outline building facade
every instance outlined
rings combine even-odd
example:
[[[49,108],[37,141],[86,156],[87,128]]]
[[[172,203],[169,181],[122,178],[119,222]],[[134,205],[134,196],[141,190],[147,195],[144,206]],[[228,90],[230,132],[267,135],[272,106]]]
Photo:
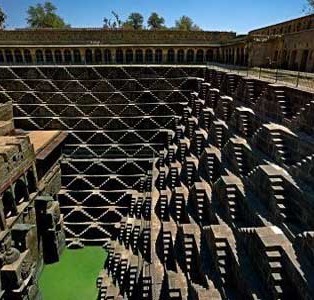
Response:
[[[191,32],[181,31],[117,30],[95,29],[28,29],[6,30],[0,32],[0,64],[191,64],[220,63],[245,66],[279,67],[285,69],[313,72],[314,68],[314,14],[252,31],[246,35],[238,36],[233,32],[211,32],[207,31]]]

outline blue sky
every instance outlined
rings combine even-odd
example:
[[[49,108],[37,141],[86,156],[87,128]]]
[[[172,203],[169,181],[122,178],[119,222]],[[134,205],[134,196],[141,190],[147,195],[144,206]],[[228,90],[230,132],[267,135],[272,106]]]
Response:
[[[101,27],[104,16],[110,17],[111,10],[116,11],[122,19],[126,18],[130,12],[138,11],[142,13],[146,20],[151,11],[155,11],[164,17],[168,26],[173,26],[176,19],[183,15],[188,15],[202,28],[208,30],[218,30],[235,31],[238,33],[246,33],[250,30],[300,16],[307,0],[240,0],[236,1],[228,0],[88,0],[51,0],[58,8],[58,13],[73,27]],[[26,27],[26,23],[25,19],[28,6],[45,2],[40,0],[0,0],[0,7],[2,7],[8,16],[7,23],[8,28]]]

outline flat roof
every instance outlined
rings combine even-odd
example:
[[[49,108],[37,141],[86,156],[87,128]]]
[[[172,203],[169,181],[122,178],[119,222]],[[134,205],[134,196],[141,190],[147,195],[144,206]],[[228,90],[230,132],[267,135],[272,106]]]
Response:
[[[263,30],[268,28],[275,27],[281,25],[288,24],[294,22],[298,20],[310,19],[314,17],[314,14],[310,14],[310,15],[303,16],[296,18],[288,20],[273,24],[269,25],[256,29],[253,30],[249,32],[249,34],[253,33],[257,31]]]
[[[36,156],[36,158],[41,159],[45,159],[46,156],[52,151],[62,142],[63,142],[67,135],[68,134],[62,131],[32,131],[27,134],[29,136],[30,140],[30,141],[33,145]]]

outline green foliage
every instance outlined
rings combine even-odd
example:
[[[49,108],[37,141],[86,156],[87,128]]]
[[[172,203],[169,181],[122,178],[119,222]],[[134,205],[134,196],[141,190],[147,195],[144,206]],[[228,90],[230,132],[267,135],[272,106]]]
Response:
[[[314,0],[307,0],[308,4],[309,13],[314,13]]]
[[[104,23],[103,28],[108,29],[117,29],[121,28],[121,27],[123,23],[120,18],[118,14],[116,12],[112,11],[111,14],[112,14],[114,18],[113,22],[112,20],[105,17],[103,21]]]
[[[27,12],[28,16],[26,20],[30,28],[66,28],[71,26],[67,24],[66,24],[62,18],[56,14],[56,12],[57,8],[50,2],[46,2],[43,4],[36,4],[35,6],[31,6],[29,7]]]
[[[193,20],[189,17],[187,16],[183,16],[179,18],[181,19],[175,21],[175,28],[173,28],[177,30],[194,31],[198,31],[202,29],[198,26],[199,25],[194,24]]]
[[[143,16],[140,13],[134,12],[130,14],[126,22],[124,22],[123,27],[125,29],[132,29],[136,30],[143,29],[143,24],[144,20]]]
[[[165,28],[164,23],[165,25],[165,19],[157,14],[156,12],[153,12],[148,19],[147,22],[149,29],[161,29]]]
[[[6,15],[0,6],[0,29],[4,29],[5,27]]]

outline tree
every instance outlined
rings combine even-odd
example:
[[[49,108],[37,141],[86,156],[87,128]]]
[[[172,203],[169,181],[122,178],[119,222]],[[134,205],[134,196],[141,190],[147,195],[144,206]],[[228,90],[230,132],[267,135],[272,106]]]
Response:
[[[175,21],[175,29],[179,30],[183,30],[188,31],[195,30],[193,31],[201,30],[201,28],[195,24],[191,18],[187,16],[183,16],[179,18],[181,19]]]
[[[6,15],[0,6],[0,29],[4,29],[5,27]]]
[[[150,16],[147,22],[149,28],[152,29],[160,29],[165,28],[164,23],[165,23],[165,19],[157,14],[156,12],[153,12]]]
[[[126,22],[124,22],[123,27],[123,28],[128,29],[136,29],[134,30],[142,29],[143,27],[143,20],[144,22],[143,16],[139,13],[138,13],[135,12],[130,14]]]
[[[116,12],[112,11],[111,13],[114,17],[114,21],[112,22],[110,21],[112,20],[105,17],[103,21],[104,23],[103,28],[110,29],[114,29],[121,28],[122,24],[122,22],[119,16]]]
[[[57,8],[50,2],[46,2],[43,4],[36,4],[35,6],[31,6],[29,7],[27,12],[28,16],[26,20],[27,20],[28,25],[32,28],[63,28],[70,27],[70,25],[66,24],[62,18],[56,14],[56,12]]]
[[[309,13],[309,14],[314,13],[314,0],[307,0],[307,9],[304,10]]]

